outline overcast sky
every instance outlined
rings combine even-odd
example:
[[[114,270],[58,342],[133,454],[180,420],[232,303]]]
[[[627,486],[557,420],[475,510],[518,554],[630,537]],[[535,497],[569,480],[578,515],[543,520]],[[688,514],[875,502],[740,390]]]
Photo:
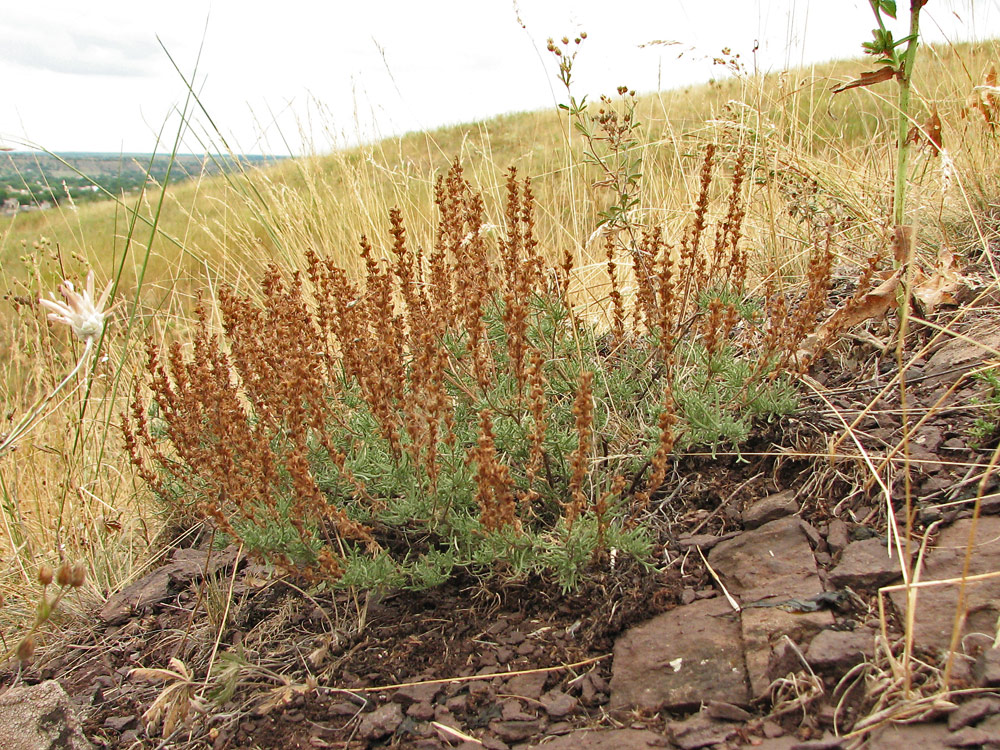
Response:
[[[284,154],[313,148],[321,152],[354,140],[479,119],[508,112],[552,107],[563,94],[555,88],[555,64],[545,49],[546,38],[588,32],[577,63],[578,94],[612,93],[620,83],[644,92],[700,81],[718,74],[710,59],[727,45],[753,68],[755,40],[761,44],[755,62],[761,71],[858,54],[874,23],[868,0],[408,0],[267,0],[174,0],[170,4],[137,0],[47,0],[6,4],[0,24],[0,146],[21,148],[26,141],[51,151],[151,152],[161,130],[165,140],[156,150],[169,150],[178,131],[177,111],[184,106],[186,87],[167,53],[193,82],[210,117],[236,152]],[[926,40],[969,40],[1000,36],[1000,0],[930,0],[922,13]],[[196,111],[180,151],[205,151],[197,136],[211,130],[205,115]],[[905,36],[903,17],[909,1],[900,0],[899,36]],[[654,39],[672,43],[642,47]]]

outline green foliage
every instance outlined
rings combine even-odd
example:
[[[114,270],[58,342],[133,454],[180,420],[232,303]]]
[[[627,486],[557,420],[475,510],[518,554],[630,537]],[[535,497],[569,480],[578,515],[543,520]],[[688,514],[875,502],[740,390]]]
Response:
[[[975,447],[983,447],[991,445],[1000,434],[1000,377],[995,370],[986,370],[972,376],[977,380],[986,385],[989,389],[985,399],[976,400],[983,406],[984,415],[977,418],[969,431],[970,446]]]

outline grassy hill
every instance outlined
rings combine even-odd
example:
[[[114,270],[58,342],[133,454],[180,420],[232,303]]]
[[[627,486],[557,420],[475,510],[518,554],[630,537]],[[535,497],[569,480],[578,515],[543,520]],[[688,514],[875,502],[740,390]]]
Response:
[[[410,246],[431,257],[438,223],[434,186],[456,160],[483,199],[487,224],[509,228],[505,205],[509,166],[533,180],[535,240],[544,260],[572,264],[568,294],[601,331],[618,325],[600,218],[617,200],[614,180],[594,160],[626,159],[641,175],[618,186],[635,202],[618,216],[624,228],[661,226],[667,243],[679,254],[701,189],[700,166],[707,146],[715,144],[718,179],[704,204],[712,227],[726,220],[728,183],[739,163],[747,174],[739,193],[746,212],[741,242],[747,257],[747,297],[760,297],[764,288],[792,289],[806,277],[818,244],[829,234],[838,274],[858,277],[868,258],[891,266],[891,204],[896,115],[892,83],[833,95],[830,89],[858,76],[871,64],[855,59],[756,77],[742,70],[713,84],[592,103],[594,118],[603,107],[609,127],[631,122],[616,152],[614,137],[596,132],[588,144],[562,111],[523,113],[396,138],[332,154],[310,156],[157,188],[135,197],[0,218],[0,286],[6,292],[0,325],[0,406],[10,426],[74,367],[83,345],[48,323],[36,300],[67,277],[81,281],[92,267],[99,285],[116,280],[114,319],[92,381],[62,393],[17,452],[0,456],[3,586],[21,606],[5,608],[5,618],[28,612],[33,569],[57,548],[86,561],[94,598],[132,577],[155,545],[162,518],[125,454],[118,429],[135,381],[147,374],[142,340],[178,344],[190,355],[197,302],[204,300],[208,331],[220,331],[221,313],[214,301],[222,284],[259,300],[257,281],[272,262],[285,272],[306,269],[308,250],[327,256],[357,282],[364,268],[358,241],[366,235],[377,258],[392,259],[390,208],[398,207]],[[917,123],[937,112],[946,156],[922,148],[912,162],[910,212],[917,227],[918,263],[930,270],[942,245],[975,256],[997,238],[1000,194],[995,121],[1000,112],[977,88],[1000,58],[1000,42],[922,48],[915,82]],[[619,292],[631,303],[642,291],[625,239]],[[562,393],[566,425],[574,393]],[[656,434],[656,419],[642,428]]]

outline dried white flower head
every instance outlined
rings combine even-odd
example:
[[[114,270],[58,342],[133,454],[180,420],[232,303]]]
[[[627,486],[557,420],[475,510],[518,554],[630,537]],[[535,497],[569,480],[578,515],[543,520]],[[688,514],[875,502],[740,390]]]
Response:
[[[39,299],[39,304],[53,311],[47,315],[50,320],[66,324],[72,328],[74,334],[82,341],[92,341],[100,336],[104,328],[106,314],[103,309],[113,285],[110,280],[98,301],[94,301],[94,274],[92,270],[87,275],[86,288],[81,292],[77,292],[72,282],[67,280],[60,285],[59,291],[65,299],[65,303],[57,301],[51,293],[52,299]]]

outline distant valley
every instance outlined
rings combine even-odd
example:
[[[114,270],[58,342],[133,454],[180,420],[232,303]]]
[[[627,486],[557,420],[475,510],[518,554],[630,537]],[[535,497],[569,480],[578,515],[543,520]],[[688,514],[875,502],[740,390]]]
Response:
[[[5,215],[28,210],[43,210],[66,202],[80,203],[106,199],[108,193],[116,195],[134,193],[150,180],[161,184],[168,176],[172,183],[202,175],[212,175],[245,167],[261,165],[284,158],[255,155],[240,156],[195,154],[162,155],[76,152],[57,154],[29,151],[0,152],[0,205]]]

